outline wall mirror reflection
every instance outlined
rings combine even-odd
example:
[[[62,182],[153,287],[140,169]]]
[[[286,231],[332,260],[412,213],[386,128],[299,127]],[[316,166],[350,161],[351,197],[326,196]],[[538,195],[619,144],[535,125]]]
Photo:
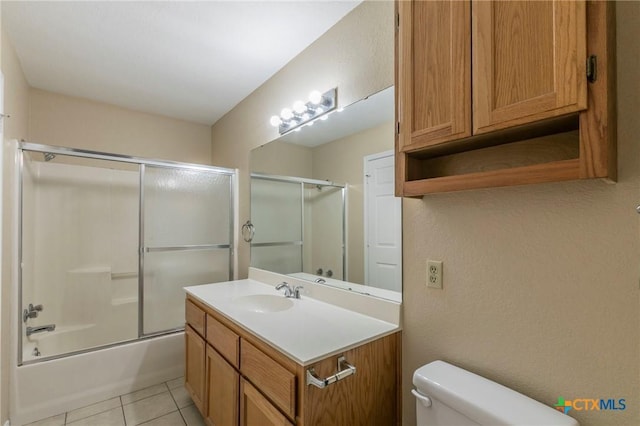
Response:
[[[373,296],[400,301],[402,288],[401,229],[401,199],[394,197],[394,88],[390,87],[328,115],[327,119],[314,122],[251,151],[250,158],[251,180],[251,220],[255,231],[251,244],[251,266],[327,285],[335,286]]]

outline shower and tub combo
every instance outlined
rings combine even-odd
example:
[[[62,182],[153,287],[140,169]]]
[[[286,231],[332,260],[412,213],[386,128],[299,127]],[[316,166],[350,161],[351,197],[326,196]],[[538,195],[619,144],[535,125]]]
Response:
[[[184,297],[182,287],[234,279],[234,196],[236,189],[236,171],[217,167],[153,160],[81,150],[26,143],[14,143],[17,188],[16,205],[16,296],[19,309],[16,313],[15,362],[11,399],[12,424],[19,424],[71,409],[104,397],[182,375],[183,355]]]

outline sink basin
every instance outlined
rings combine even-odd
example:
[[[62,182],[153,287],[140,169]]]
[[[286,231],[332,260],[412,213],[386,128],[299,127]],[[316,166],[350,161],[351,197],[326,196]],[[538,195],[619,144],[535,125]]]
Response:
[[[258,294],[259,295],[251,295],[239,297],[232,300],[232,303],[239,308],[254,312],[265,313],[283,311],[289,309],[293,306],[293,301],[290,299],[282,296]]]

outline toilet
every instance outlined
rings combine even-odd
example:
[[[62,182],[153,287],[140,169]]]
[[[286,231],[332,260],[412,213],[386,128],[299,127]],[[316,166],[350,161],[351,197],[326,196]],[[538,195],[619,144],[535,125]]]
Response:
[[[417,426],[519,425],[544,426],[580,426],[576,420],[552,408],[497,383],[442,361],[435,361],[421,367],[414,372],[413,383],[416,388],[411,391],[416,398]]]

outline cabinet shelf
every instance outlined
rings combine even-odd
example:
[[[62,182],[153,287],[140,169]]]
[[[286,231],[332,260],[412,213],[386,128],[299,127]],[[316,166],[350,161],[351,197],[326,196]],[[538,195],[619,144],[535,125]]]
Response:
[[[615,3],[592,1],[559,4],[558,8],[535,9],[516,1],[498,2],[395,2],[400,26],[396,34],[396,114],[398,125],[396,137],[396,196],[416,197],[432,193],[593,178],[616,179],[615,42]],[[521,43],[532,48],[512,49],[505,32],[513,21],[521,21],[549,42],[544,44],[536,37],[523,36]],[[586,81],[585,65],[587,57],[597,57],[597,78]],[[456,35],[442,40],[432,37],[426,29],[436,25]],[[575,17],[577,24],[569,30],[558,26],[558,14]],[[530,63],[529,54],[535,50],[540,57],[540,69],[521,65]],[[432,92],[433,87],[447,88],[448,91]],[[463,89],[464,95],[455,96],[455,91]],[[565,48],[569,49],[561,56],[558,51]]]
[[[549,163],[503,169],[497,170],[423,179],[408,181],[404,183],[404,197],[416,197],[429,193],[450,192],[455,191],[528,184],[551,182],[579,179],[580,165],[577,159],[558,161]]]

